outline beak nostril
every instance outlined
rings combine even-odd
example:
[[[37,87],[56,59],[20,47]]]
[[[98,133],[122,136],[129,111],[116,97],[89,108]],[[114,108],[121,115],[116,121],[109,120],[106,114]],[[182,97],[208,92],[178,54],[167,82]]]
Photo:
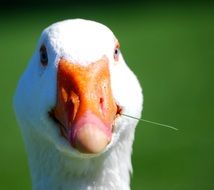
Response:
[[[104,100],[103,98],[100,98],[100,104],[103,104]]]
[[[99,101],[100,107],[103,114],[104,111],[104,98],[101,97]]]
[[[67,102],[67,109],[68,117],[72,118],[73,121],[75,116],[74,110],[74,106],[75,106],[72,100],[73,99],[69,99]]]
[[[69,117],[72,118],[72,121],[69,122],[73,122],[74,118],[75,119],[77,112],[79,108],[80,100],[78,95],[73,91],[71,91],[70,98],[68,102],[67,101],[68,111],[69,109],[71,110],[67,113],[70,114]]]

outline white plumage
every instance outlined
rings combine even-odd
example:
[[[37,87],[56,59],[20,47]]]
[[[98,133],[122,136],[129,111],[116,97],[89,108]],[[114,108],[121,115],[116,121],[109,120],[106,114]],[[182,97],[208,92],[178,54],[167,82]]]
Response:
[[[57,74],[59,61],[63,58],[73,64],[77,64],[86,67],[100,59],[104,56],[108,61],[108,65],[110,72],[110,78],[112,95],[116,103],[121,109],[123,113],[139,118],[141,114],[143,100],[141,88],[136,77],[128,67],[119,51],[118,61],[114,59],[114,51],[117,40],[113,33],[105,26],[96,22],[79,19],[73,19],[55,23],[44,30],[39,40],[37,47],[27,68],[19,82],[14,99],[14,105],[16,116],[22,132],[29,157],[29,162],[34,190],[67,190],[71,189],[78,190],[90,190],[94,189],[113,190],[126,190],[130,189],[130,172],[132,172],[131,159],[132,145],[134,137],[134,132],[137,121],[120,115],[114,120],[112,136],[111,140],[103,150],[96,154],[86,154],[79,151],[69,143],[67,139],[62,136],[59,129],[49,116],[48,113],[56,104],[57,98]],[[48,65],[44,67],[40,61],[40,48],[43,44],[46,46],[48,58]]]

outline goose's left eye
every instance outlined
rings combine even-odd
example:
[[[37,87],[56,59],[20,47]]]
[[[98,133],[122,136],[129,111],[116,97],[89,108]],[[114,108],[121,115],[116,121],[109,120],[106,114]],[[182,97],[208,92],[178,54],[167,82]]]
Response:
[[[48,64],[48,57],[46,48],[43,44],[40,49],[40,61],[43,66],[47,66]]]
[[[117,61],[119,60],[119,55],[120,51],[118,47],[116,49],[115,47],[114,54],[114,60]]]

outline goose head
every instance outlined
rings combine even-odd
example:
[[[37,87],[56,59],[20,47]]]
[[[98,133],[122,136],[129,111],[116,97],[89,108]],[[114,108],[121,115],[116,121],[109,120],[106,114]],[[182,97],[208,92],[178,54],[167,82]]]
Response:
[[[16,116],[21,128],[26,144],[30,138],[39,141],[38,136],[45,139],[56,147],[59,151],[63,151],[72,156],[82,157],[85,156],[96,156],[112,149],[118,144],[124,131],[133,133],[136,125],[136,121],[122,116],[123,113],[136,117],[140,117],[142,106],[142,93],[140,85],[136,77],[126,64],[119,49],[119,42],[109,28],[97,22],[80,19],[73,19],[56,23],[48,27],[42,33],[34,53],[27,68],[21,78],[18,85],[14,99],[14,105]]]

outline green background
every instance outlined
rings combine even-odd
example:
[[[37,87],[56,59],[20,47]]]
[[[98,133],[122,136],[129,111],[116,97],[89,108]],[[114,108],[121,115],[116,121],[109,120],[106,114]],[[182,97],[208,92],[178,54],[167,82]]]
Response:
[[[33,52],[40,33],[46,27],[52,23],[60,20],[77,17],[95,20],[103,23],[111,28],[120,41],[122,52],[128,65],[135,71],[144,89],[144,105],[143,118],[175,126],[179,131],[164,128],[141,122],[137,127],[132,160],[134,173],[132,179],[132,190],[209,190],[214,189],[214,119],[213,114],[214,98],[214,8],[212,4],[206,3],[181,3],[132,3],[116,4],[112,1],[101,4],[75,4],[61,3],[58,7],[50,4],[43,4],[41,1],[35,5],[14,7],[10,9],[9,5],[1,9],[0,18],[0,149],[0,190],[26,190],[31,188],[31,182],[29,174],[26,155],[21,135],[14,116],[12,105],[12,99],[17,82]]]

